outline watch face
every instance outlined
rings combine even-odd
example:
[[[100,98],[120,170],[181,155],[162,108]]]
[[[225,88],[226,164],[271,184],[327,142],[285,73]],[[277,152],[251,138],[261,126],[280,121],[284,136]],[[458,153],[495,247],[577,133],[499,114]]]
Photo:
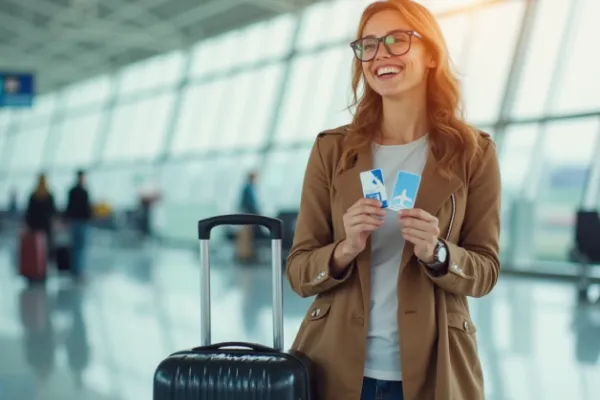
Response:
[[[440,245],[438,248],[436,256],[437,259],[442,263],[446,262],[447,256],[447,250],[445,246],[444,245]]]

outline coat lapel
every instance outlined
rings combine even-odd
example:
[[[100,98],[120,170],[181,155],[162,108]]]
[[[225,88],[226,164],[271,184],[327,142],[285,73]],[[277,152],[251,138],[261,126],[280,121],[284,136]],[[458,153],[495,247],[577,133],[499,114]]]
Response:
[[[334,188],[344,207],[343,213],[363,196],[362,186],[360,180],[360,173],[373,169],[373,159],[371,149],[367,148],[359,152],[353,166],[334,178],[333,183]],[[370,281],[371,259],[371,243],[369,239],[366,249],[357,257],[356,264],[361,287],[363,301],[363,305],[365,309],[365,315],[368,315],[370,304]]]
[[[438,162],[431,149],[428,154],[415,204],[415,208],[421,209],[435,216],[441,208],[442,204],[450,198],[450,196],[462,186],[462,181],[456,174],[452,173],[450,178],[445,177],[440,174],[438,166]],[[400,267],[401,274],[414,252],[414,245],[407,242],[403,250],[402,259]]]
[[[342,201],[344,208],[344,212],[363,196],[362,186],[360,180],[360,172],[371,170],[373,167],[373,158],[370,149],[366,149],[359,152],[355,159],[353,166],[349,168],[341,174],[335,177],[333,181],[333,185],[336,192]]]

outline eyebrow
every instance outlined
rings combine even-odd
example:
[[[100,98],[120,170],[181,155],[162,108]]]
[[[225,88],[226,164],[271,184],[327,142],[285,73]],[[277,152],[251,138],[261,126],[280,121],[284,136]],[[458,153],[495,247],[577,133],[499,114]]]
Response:
[[[378,36],[374,34],[366,35],[367,36],[362,36],[361,39],[366,38],[372,38],[383,37],[388,35],[391,33],[401,31],[409,31],[412,29],[397,28],[389,31],[383,35],[382,36]]]

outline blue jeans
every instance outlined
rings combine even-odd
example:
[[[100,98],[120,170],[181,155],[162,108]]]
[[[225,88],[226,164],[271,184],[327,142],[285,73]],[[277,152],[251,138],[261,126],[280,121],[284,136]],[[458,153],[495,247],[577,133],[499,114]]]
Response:
[[[388,381],[378,380],[366,377],[363,380],[361,400],[403,400],[403,389],[401,381]]]
[[[81,274],[83,267],[85,256],[85,250],[87,242],[87,236],[88,224],[85,222],[76,222],[74,221],[70,223],[71,231],[71,241],[72,263],[72,268],[73,274],[77,275]]]

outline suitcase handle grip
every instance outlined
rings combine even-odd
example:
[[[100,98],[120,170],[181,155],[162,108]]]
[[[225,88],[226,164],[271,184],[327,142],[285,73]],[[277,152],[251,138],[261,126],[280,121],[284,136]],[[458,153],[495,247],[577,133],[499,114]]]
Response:
[[[253,214],[230,214],[212,217],[201,220],[198,223],[198,235],[200,240],[209,240],[211,231],[215,227],[223,225],[260,225],[266,227],[270,233],[270,238],[274,240],[278,239],[282,239],[283,233],[283,223],[281,220],[264,216]]]
[[[253,343],[237,342],[224,342],[220,343],[216,343],[211,345],[206,346],[202,346],[194,348],[193,351],[219,350],[228,347],[240,347],[252,349],[252,350],[261,352],[268,353],[276,352],[276,350],[267,346],[262,345]]]

